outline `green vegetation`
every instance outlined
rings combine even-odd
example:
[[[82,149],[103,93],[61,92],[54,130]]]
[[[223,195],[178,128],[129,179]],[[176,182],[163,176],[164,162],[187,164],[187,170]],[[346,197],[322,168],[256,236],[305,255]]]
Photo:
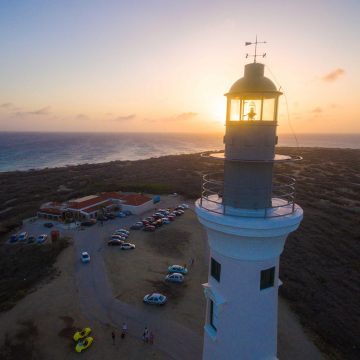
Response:
[[[11,245],[1,244],[0,249],[0,271],[1,275],[0,284],[0,311],[4,311],[9,309],[15,305],[17,301],[24,297],[33,287],[37,283],[41,280],[56,275],[56,270],[53,265],[59,253],[69,245],[69,239],[65,238],[61,238],[50,244],[27,244]]]

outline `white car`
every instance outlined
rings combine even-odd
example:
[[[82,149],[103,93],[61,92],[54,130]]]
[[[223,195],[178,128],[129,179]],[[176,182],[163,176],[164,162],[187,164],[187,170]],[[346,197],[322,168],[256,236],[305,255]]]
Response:
[[[145,296],[143,300],[145,302],[143,303],[149,304],[162,305],[166,303],[167,299],[167,297],[159,293],[153,293]]]
[[[165,280],[171,282],[182,283],[184,280],[184,276],[182,274],[178,273],[171,273],[173,274],[168,274],[165,278]]]
[[[89,256],[88,252],[82,252],[81,255],[81,261],[84,263],[89,263],[90,261],[90,254]]]
[[[123,250],[130,250],[135,249],[135,245],[130,243],[123,243],[120,248]]]
[[[43,234],[41,235],[39,235],[36,240],[36,242],[40,244],[41,243],[43,243],[47,240],[48,236],[49,235]]]
[[[123,241],[126,240],[126,237],[125,237],[121,235],[115,235],[115,234],[111,236],[111,240],[119,240]]]
[[[119,229],[114,232],[121,232],[127,234],[128,236],[130,232],[128,230],[124,229]]]
[[[28,233],[27,232],[23,232],[18,235],[18,240],[19,242],[26,241],[28,237]]]
[[[120,231],[116,231],[112,234],[115,235],[121,236],[127,238],[129,235],[126,233]]]
[[[188,205],[185,203],[181,204],[181,206],[185,209],[189,209],[189,205]]]
[[[187,274],[188,272],[187,268],[179,265],[172,265],[168,267],[168,271],[171,275],[171,273],[176,273]]]

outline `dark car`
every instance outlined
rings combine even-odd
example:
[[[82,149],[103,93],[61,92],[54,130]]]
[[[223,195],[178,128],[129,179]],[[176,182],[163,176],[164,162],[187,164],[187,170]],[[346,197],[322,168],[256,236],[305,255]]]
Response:
[[[139,230],[144,227],[143,226],[142,224],[134,224],[129,228],[132,230]]]
[[[123,244],[124,242],[122,240],[112,239],[108,241],[108,246],[119,246]]]
[[[9,241],[10,243],[14,243],[17,242],[18,239],[17,234],[13,234],[12,236],[11,234]]]
[[[34,243],[36,239],[34,235],[33,237],[32,235],[28,237],[28,241],[26,242],[30,243]]]
[[[44,223],[44,227],[51,228],[55,225],[54,224],[49,222],[50,223]]]
[[[95,222],[88,220],[90,221],[85,221],[81,222],[81,226],[89,227],[95,224],[93,223]]]
[[[152,232],[156,230],[156,227],[152,225],[149,225],[145,227],[144,228],[143,230],[145,231]]]
[[[108,214],[105,216],[109,219],[111,219],[111,220],[116,218],[117,217],[113,214]]]
[[[107,221],[108,219],[108,217],[104,216],[100,216],[96,219],[98,219],[98,221]]]
[[[123,213],[127,216],[133,215],[132,214],[132,212],[128,210],[124,210]]]

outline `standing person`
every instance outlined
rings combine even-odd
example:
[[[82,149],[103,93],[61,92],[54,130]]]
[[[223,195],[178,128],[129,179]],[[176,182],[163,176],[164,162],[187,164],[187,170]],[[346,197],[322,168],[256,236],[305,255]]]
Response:
[[[149,338],[149,340],[150,344],[154,344],[154,336],[152,331],[150,331]]]
[[[112,342],[114,346],[115,344],[115,333],[113,330],[111,334],[112,338]]]
[[[127,324],[124,322],[123,321],[122,330],[121,338],[124,339],[127,332]]]
[[[149,331],[147,327],[145,326],[144,332],[143,335],[143,341],[147,343],[148,343],[149,339]]]

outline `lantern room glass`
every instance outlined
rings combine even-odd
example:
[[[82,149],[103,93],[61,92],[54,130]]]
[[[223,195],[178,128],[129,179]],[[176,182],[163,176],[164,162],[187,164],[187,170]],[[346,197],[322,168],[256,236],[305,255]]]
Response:
[[[237,121],[276,121],[277,114],[276,111],[277,102],[277,98],[255,97],[248,96],[243,98],[233,98],[229,99],[228,106],[228,118],[230,122]]]

